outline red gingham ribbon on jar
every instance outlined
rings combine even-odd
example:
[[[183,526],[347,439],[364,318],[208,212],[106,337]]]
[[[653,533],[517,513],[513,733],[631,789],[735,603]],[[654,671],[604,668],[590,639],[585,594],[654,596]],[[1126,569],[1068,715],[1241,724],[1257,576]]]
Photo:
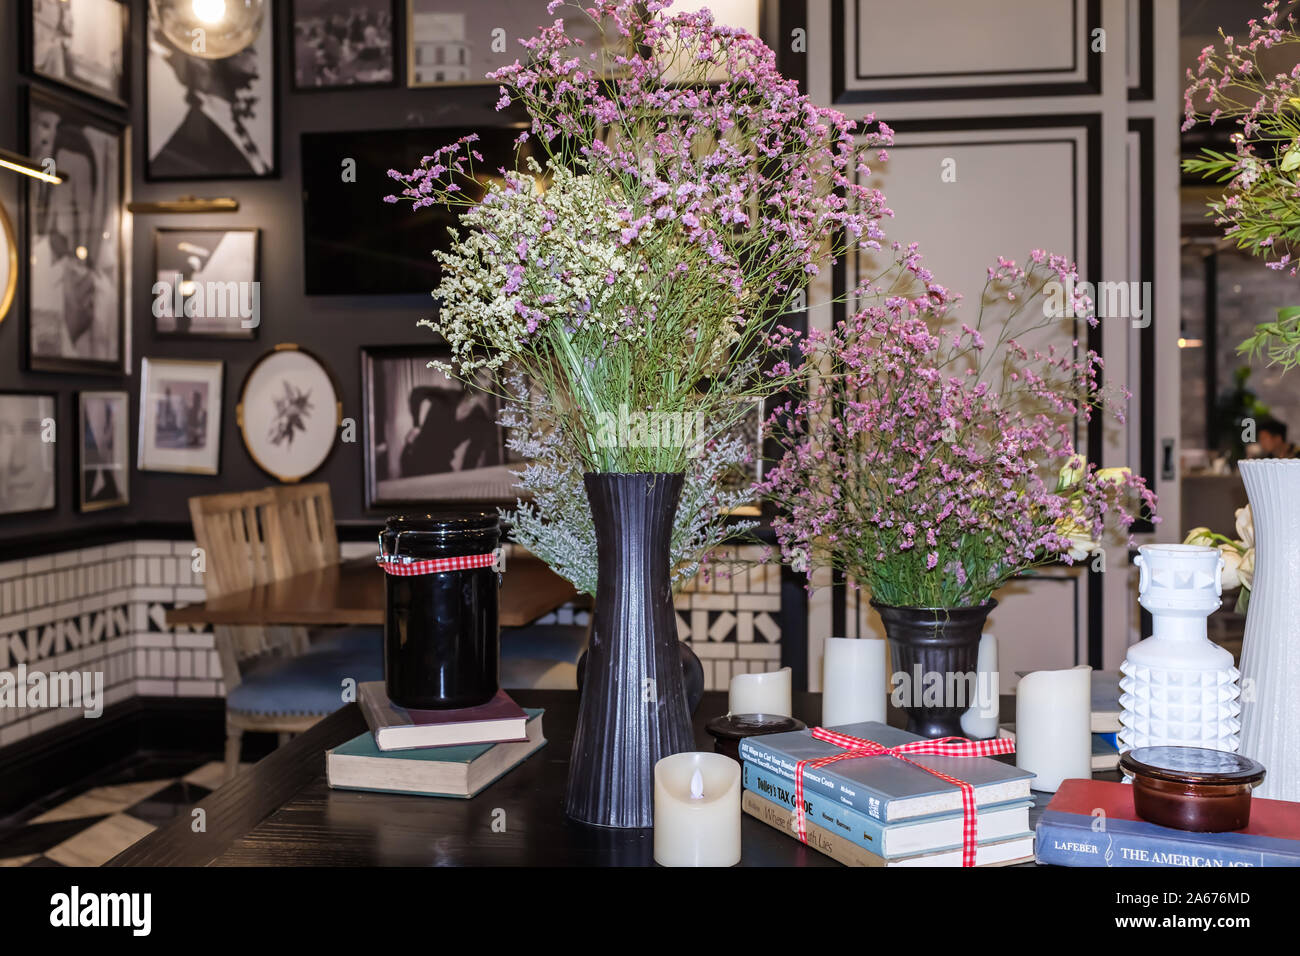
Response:
[[[376,561],[388,574],[398,576],[417,576],[452,571],[492,567],[503,571],[504,554],[499,550],[491,553],[419,560],[405,560],[396,556],[382,554],[376,557]]]
[[[916,741],[890,748],[869,740],[858,738],[817,727],[812,732],[813,737],[844,749],[844,752],[812,760],[800,760],[795,767],[796,798],[795,817],[798,837],[801,842],[807,843],[803,780],[805,765],[816,769],[840,760],[879,756],[890,756],[904,761],[957,786],[962,794],[963,816],[963,867],[974,867],[977,844],[977,821],[974,789],[969,783],[909,759],[906,755],[934,755],[954,757],[984,757],[1014,752],[1014,740],[1000,739],[972,741],[956,737]]]

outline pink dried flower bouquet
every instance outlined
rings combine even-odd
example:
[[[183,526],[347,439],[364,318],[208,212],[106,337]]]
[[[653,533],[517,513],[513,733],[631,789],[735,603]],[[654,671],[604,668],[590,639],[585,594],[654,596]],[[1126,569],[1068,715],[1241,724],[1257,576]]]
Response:
[[[1099,469],[1085,462],[1072,441],[1076,423],[1107,407],[1120,418],[1119,406],[1100,383],[1101,359],[1074,341],[1069,348],[1034,349],[1018,341],[1036,330],[1058,327],[1063,319],[1044,304],[1050,281],[1071,290],[1077,273],[1067,261],[1035,250],[1024,269],[1004,258],[990,270],[975,325],[943,332],[951,301],[918,262],[914,248],[901,251],[901,266],[926,284],[928,292],[913,299],[864,287],[865,306],[827,333],[787,337],[805,357],[800,370],[809,382],[808,397],[777,409],[771,424],[786,448],[763,488],[782,506],[774,527],[784,558],[809,574],[817,564],[837,567],[879,603],[899,607],[955,608],[981,606],[1010,578],[1041,565],[1080,560],[1096,549],[1108,522],[1124,530],[1156,504],[1155,495],[1127,469]],[[1080,314],[1092,304],[1076,297],[1068,314]]]
[[[476,372],[514,366],[545,391],[586,470],[599,472],[684,471],[691,448],[617,446],[601,439],[602,425],[623,410],[703,417],[713,438],[728,432],[747,403],[781,387],[756,371],[776,358],[764,337],[770,322],[817,273],[848,249],[879,250],[885,197],[868,185],[868,159],[891,140],[887,126],[873,130],[814,104],[777,70],[773,52],[754,36],[713,22],[708,10],[671,16],[666,2],[550,3],[548,13],[571,12],[597,26],[604,40],[597,48],[559,19],[525,41],[522,60],[490,75],[501,83],[499,110],[521,104],[532,122],[522,137],[534,152],[514,170],[483,171],[471,137],[438,150],[413,171],[389,173],[403,188],[388,200],[462,208],[453,247],[441,256],[440,314],[426,323],[450,343],[453,374],[473,383]],[[485,195],[475,179],[485,172],[495,176]]]

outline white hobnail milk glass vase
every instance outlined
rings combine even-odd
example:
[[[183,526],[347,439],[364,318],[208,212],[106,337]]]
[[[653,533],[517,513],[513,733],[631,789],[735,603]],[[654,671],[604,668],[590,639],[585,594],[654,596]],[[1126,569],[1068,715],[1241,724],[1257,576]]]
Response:
[[[1190,746],[1236,753],[1239,743],[1239,687],[1231,653],[1207,639],[1207,617],[1220,607],[1223,561],[1217,549],[1190,545],[1143,545],[1134,561],[1140,569],[1139,600],[1152,615],[1153,635],[1130,648],[1121,669],[1121,729],[1118,736],[1121,751],[1151,746]]]
[[[1264,765],[1267,774],[1255,794],[1267,798],[1300,801],[1300,460],[1241,461],[1239,467],[1251,506],[1256,550],[1255,570],[1245,629],[1242,659],[1243,714],[1240,752]]]

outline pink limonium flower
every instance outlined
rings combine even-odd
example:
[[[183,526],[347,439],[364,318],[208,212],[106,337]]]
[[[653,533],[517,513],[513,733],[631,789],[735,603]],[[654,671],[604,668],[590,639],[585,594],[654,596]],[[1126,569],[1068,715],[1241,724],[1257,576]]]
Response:
[[[1099,356],[1072,344],[1031,348],[1015,340],[1020,331],[1043,328],[1044,311],[1026,307],[1041,300],[1045,283],[1078,278],[1071,262],[1035,253],[1023,268],[1003,257],[990,271],[976,322],[964,325],[950,321],[951,296],[934,284],[912,247],[899,251],[899,268],[927,279],[918,295],[887,294],[866,283],[857,290],[861,307],[827,332],[779,333],[779,341],[801,355],[807,396],[776,408],[770,423],[784,450],[761,486],[781,507],[774,531],[786,560],[815,555],[814,564],[832,565],[883,604],[948,608],[980,605],[1010,578],[1041,565],[1082,561],[1098,547],[1109,527],[1125,533],[1138,517],[1153,516],[1155,498],[1142,479],[1125,470],[1098,471],[1072,444],[1077,425],[1100,411],[1119,412],[1119,400],[1101,383]],[[1072,335],[1068,319],[1056,333]]]

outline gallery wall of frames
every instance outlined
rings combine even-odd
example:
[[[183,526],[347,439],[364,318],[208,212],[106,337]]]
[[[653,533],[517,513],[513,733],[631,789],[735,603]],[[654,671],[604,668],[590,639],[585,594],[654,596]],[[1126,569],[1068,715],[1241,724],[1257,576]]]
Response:
[[[248,50],[218,61],[187,54],[162,35],[144,0],[0,0],[0,148],[55,162],[67,181],[57,186],[3,171],[0,182],[6,245],[0,256],[0,303],[11,289],[0,335],[0,537],[12,540],[143,522],[185,521],[189,496],[306,478],[329,481],[341,522],[374,520],[407,502],[459,498],[468,484],[508,492],[504,448],[492,403],[470,398],[424,368],[437,343],[415,323],[432,312],[433,259],[417,236],[441,231],[381,199],[391,191],[386,173],[469,129],[482,130],[491,149],[506,150],[517,133],[495,108],[496,88],[468,83],[507,54],[467,39],[529,22],[534,0],[458,3],[424,0],[275,0],[268,23]],[[162,205],[188,196],[236,200],[237,208],[211,212],[160,211]],[[421,430],[425,421],[451,422],[448,428]],[[482,470],[472,483],[457,473]]]

